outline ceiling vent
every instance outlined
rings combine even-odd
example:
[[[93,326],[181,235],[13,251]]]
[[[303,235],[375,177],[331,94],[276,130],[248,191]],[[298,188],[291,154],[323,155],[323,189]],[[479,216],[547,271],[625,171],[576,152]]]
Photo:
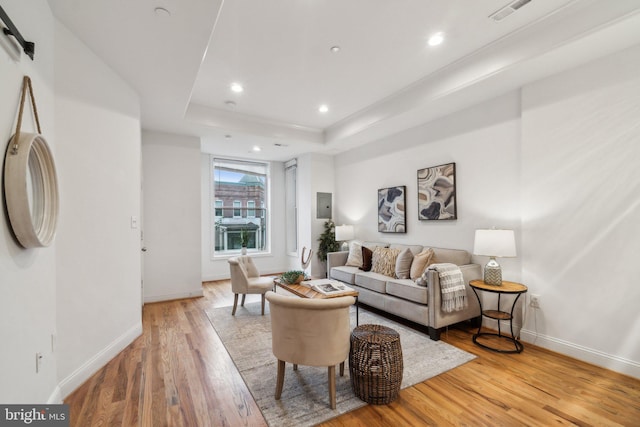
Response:
[[[501,21],[521,8],[533,0],[516,0],[507,5],[490,15],[489,18],[497,22]]]

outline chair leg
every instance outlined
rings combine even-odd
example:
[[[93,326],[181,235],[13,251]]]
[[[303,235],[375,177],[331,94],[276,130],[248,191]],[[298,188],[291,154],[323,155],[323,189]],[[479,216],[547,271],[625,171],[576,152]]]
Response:
[[[341,378],[343,375],[344,377],[344,371],[345,363],[344,361],[340,363],[340,370],[339,370]]]
[[[281,360],[278,360],[277,377],[276,389],[275,396],[275,400],[279,400],[281,396],[283,388],[284,379],[285,371],[285,362]]]
[[[237,306],[238,298],[238,294],[234,294],[234,303],[232,311],[232,316],[235,315],[236,310]]]
[[[245,302],[245,300],[246,294],[242,294],[242,297],[241,306],[244,306]]]
[[[264,315],[265,309],[265,304],[266,296],[263,292],[261,299],[262,307],[262,315]]]
[[[331,409],[336,409],[336,386],[335,369],[335,365],[328,367],[329,392],[330,405]]]

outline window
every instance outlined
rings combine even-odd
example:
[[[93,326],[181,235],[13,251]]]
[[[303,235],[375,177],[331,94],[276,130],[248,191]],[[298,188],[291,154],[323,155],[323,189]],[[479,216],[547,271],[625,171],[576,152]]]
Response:
[[[269,232],[268,200],[269,188],[269,164],[265,163],[228,159],[212,158],[212,175],[213,191],[212,198],[215,202],[211,213],[213,218],[213,256],[227,256],[239,253],[242,247],[246,245],[248,252],[268,252]]]

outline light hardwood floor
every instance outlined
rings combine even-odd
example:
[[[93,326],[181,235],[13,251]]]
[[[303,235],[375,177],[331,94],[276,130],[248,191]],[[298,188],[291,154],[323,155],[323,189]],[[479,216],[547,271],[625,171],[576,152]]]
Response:
[[[481,349],[471,342],[472,328],[463,326],[441,334],[444,341],[478,356],[475,360],[415,386],[402,390],[398,399],[390,405],[377,406],[369,405],[323,424],[327,426],[415,426],[424,425],[453,426],[538,426],[561,425],[596,426],[640,426],[640,380],[597,367],[530,345],[520,354],[500,354]],[[228,280],[204,283],[205,297],[150,304],[143,309],[143,335],[111,361],[64,401],[70,405],[71,426],[263,426],[267,424],[204,312],[207,307],[229,306],[229,315],[233,299]],[[259,301],[259,295],[248,295],[246,303]]]

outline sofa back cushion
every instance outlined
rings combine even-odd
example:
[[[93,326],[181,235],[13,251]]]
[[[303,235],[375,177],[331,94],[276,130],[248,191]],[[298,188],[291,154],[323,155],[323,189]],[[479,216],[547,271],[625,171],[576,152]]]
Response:
[[[465,250],[453,249],[437,248],[433,247],[434,254],[434,258],[432,263],[451,263],[455,264],[459,266],[469,264],[471,263],[471,254]]]

